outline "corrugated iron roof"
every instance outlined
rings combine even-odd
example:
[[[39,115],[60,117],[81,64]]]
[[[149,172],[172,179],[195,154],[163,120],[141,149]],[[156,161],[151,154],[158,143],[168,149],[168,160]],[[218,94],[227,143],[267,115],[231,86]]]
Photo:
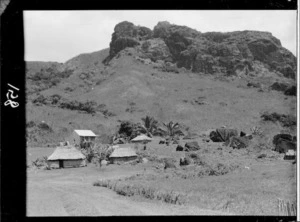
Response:
[[[96,137],[96,134],[90,130],[73,130],[80,136],[91,136]]]
[[[133,149],[131,148],[117,148],[117,150],[116,148],[110,156],[111,157],[126,157],[137,156],[137,155]]]
[[[54,151],[48,158],[47,160],[62,160],[79,159],[84,159],[86,158],[79,150],[72,146],[60,146],[62,147],[57,147]]]

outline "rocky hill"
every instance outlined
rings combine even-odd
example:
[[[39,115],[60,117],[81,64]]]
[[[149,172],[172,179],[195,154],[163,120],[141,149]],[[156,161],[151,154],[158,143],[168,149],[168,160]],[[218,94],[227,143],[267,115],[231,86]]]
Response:
[[[183,67],[197,73],[222,73],[228,75],[236,75],[240,74],[253,75],[259,75],[262,66],[271,72],[290,78],[295,78],[296,70],[296,57],[286,49],[281,46],[281,42],[269,32],[247,31],[228,32],[226,33],[214,32],[202,33],[190,28],[183,26],[173,25],[167,22],[160,22],[155,26],[153,31],[145,27],[136,26],[129,22],[125,21],[116,25],[110,45],[110,52],[109,56],[105,61],[106,63],[116,56],[116,54],[127,47],[135,47],[141,56],[151,59],[152,63],[160,60],[173,63],[179,68]]]
[[[167,22],[159,22],[153,29],[137,26],[129,22],[123,22],[116,25],[109,48],[97,52],[82,54],[73,58],[62,64],[53,62],[27,62],[26,80],[27,92],[27,140],[29,146],[43,146],[47,144],[54,144],[65,139],[74,129],[91,129],[103,139],[115,132],[121,121],[129,120],[137,122],[147,115],[153,116],[159,121],[167,122],[172,120],[181,123],[197,133],[225,125],[229,127],[238,128],[247,132],[254,126],[261,126],[270,136],[281,131],[295,131],[295,129],[284,127],[277,123],[263,122],[261,118],[262,111],[274,112],[295,116],[296,108],[296,90],[295,86],[296,58],[289,51],[282,47],[280,41],[267,32],[243,31],[224,33],[203,33],[184,26],[171,25]]]

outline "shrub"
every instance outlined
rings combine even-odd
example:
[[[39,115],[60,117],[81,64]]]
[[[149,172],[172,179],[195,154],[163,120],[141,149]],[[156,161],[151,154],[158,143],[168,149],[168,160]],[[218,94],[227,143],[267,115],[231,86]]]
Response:
[[[287,88],[284,93],[285,95],[292,96],[296,96],[297,94],[297,90],[296,86],[292,86],[288,88]]]
[[[67,86],[69,87],[67,87],[64,89],[66,92],[70,92],[74,91],[74,88]]]
[[[41,158],[37,158],[36,160],[32,161],[32,166],[39,168],[44,167],[45,167],[45,169],[51,169],[49,168],[48,168],[47,159],[47,157],[45,156]]]
[[[47,124],[43,122],[39,124],[38,123],[38,128],[39,128],[46,131],[53,132],[52,128]]]
[[[79,102],[75,100],[71,101],[67,100],[65,100],[59,104],[59,107],[63,109],[77,110],[84,111],[90,114],[94,114],[96,111],[96,109],[97,103],[93,101]]]
[[[58,102],[59,104],[59,102],[62,97],[60,95],[56,94],[53,95],[49,98],[51,99],[51,103],[52,105],[56,105]]]
[[[34,102],[32,103],[36,105],[47,104],[47,98],[42,95],[38,95],[35,99],[34,98],[32,102]]]
[[[36,126],[35,122],[33,121],[29,121],[28,123],[27,121],[26,127],[29,128]]]
[[[287,127],[296,126],[297,122],[297,121],[296,117],[290,115],[280,114],[279,114],[275,112],[271,113],[265,112],[261,115],[261,118],[265,121],[277,122],[277,121],[281,123],[284,127]]]
[[[54,79],[53,77],[50,81],[51,85],[50,83],[50,86],[55,86],[60,82],[60,78],[56,77]]]

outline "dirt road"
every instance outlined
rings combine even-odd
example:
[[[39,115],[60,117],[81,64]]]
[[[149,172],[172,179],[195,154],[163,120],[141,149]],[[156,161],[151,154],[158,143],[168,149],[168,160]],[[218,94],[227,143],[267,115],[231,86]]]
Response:
[[[214,211],[204,210],[189,206],[181,206],[163,203],[156,201],[138,200],[127,197],[121,196],[110,190],[105,188],[92,186],[92,183],[99,178],[100,173],[89,167],[84,168],[44,171],[46,170],[32,171],[28,171],[27,188],[27,216],[106,216],[129,215],[220,215],[223,213]],[[104,171],[100,177],[108,178],[117,176]],[[128,176],[123,171],[121,176]],[[128,175],[135,173],[133,172],[127,172]]]

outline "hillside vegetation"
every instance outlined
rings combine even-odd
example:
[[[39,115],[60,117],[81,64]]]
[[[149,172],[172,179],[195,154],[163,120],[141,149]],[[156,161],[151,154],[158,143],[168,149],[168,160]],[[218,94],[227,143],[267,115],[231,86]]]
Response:
[[[26,78],[27,96],[26,114],[27,118],[27,140],[29,146],[52,146],[63,140],[75,129],[90,129],[99,135],[115,135],[122,121],[140,122],[141,118],[149,115],[161,122],[175,121],[190,128],[195,134],[225,125],[225,126],[249,132],[251,127],[260,126],[268,139],[280,132],[295,133],[296,126],[289,127],[276,121],[264,121],[260,116],[266,112],[295,117],[296,113],[295,81],[296,73],[296,57],[281,45],[280,41],[270,33],[254,31],[241,31],[226,33],[211,32],[203,33],[184,26],[173,25],[167,22],[160,22],[151,30],[145,27],[136,26],[129,22],[123,22],[116,25],[109,49],[79,55],[62,64],[54,62],[27,62]],[[39,127],[42,122],[48,127]]]

